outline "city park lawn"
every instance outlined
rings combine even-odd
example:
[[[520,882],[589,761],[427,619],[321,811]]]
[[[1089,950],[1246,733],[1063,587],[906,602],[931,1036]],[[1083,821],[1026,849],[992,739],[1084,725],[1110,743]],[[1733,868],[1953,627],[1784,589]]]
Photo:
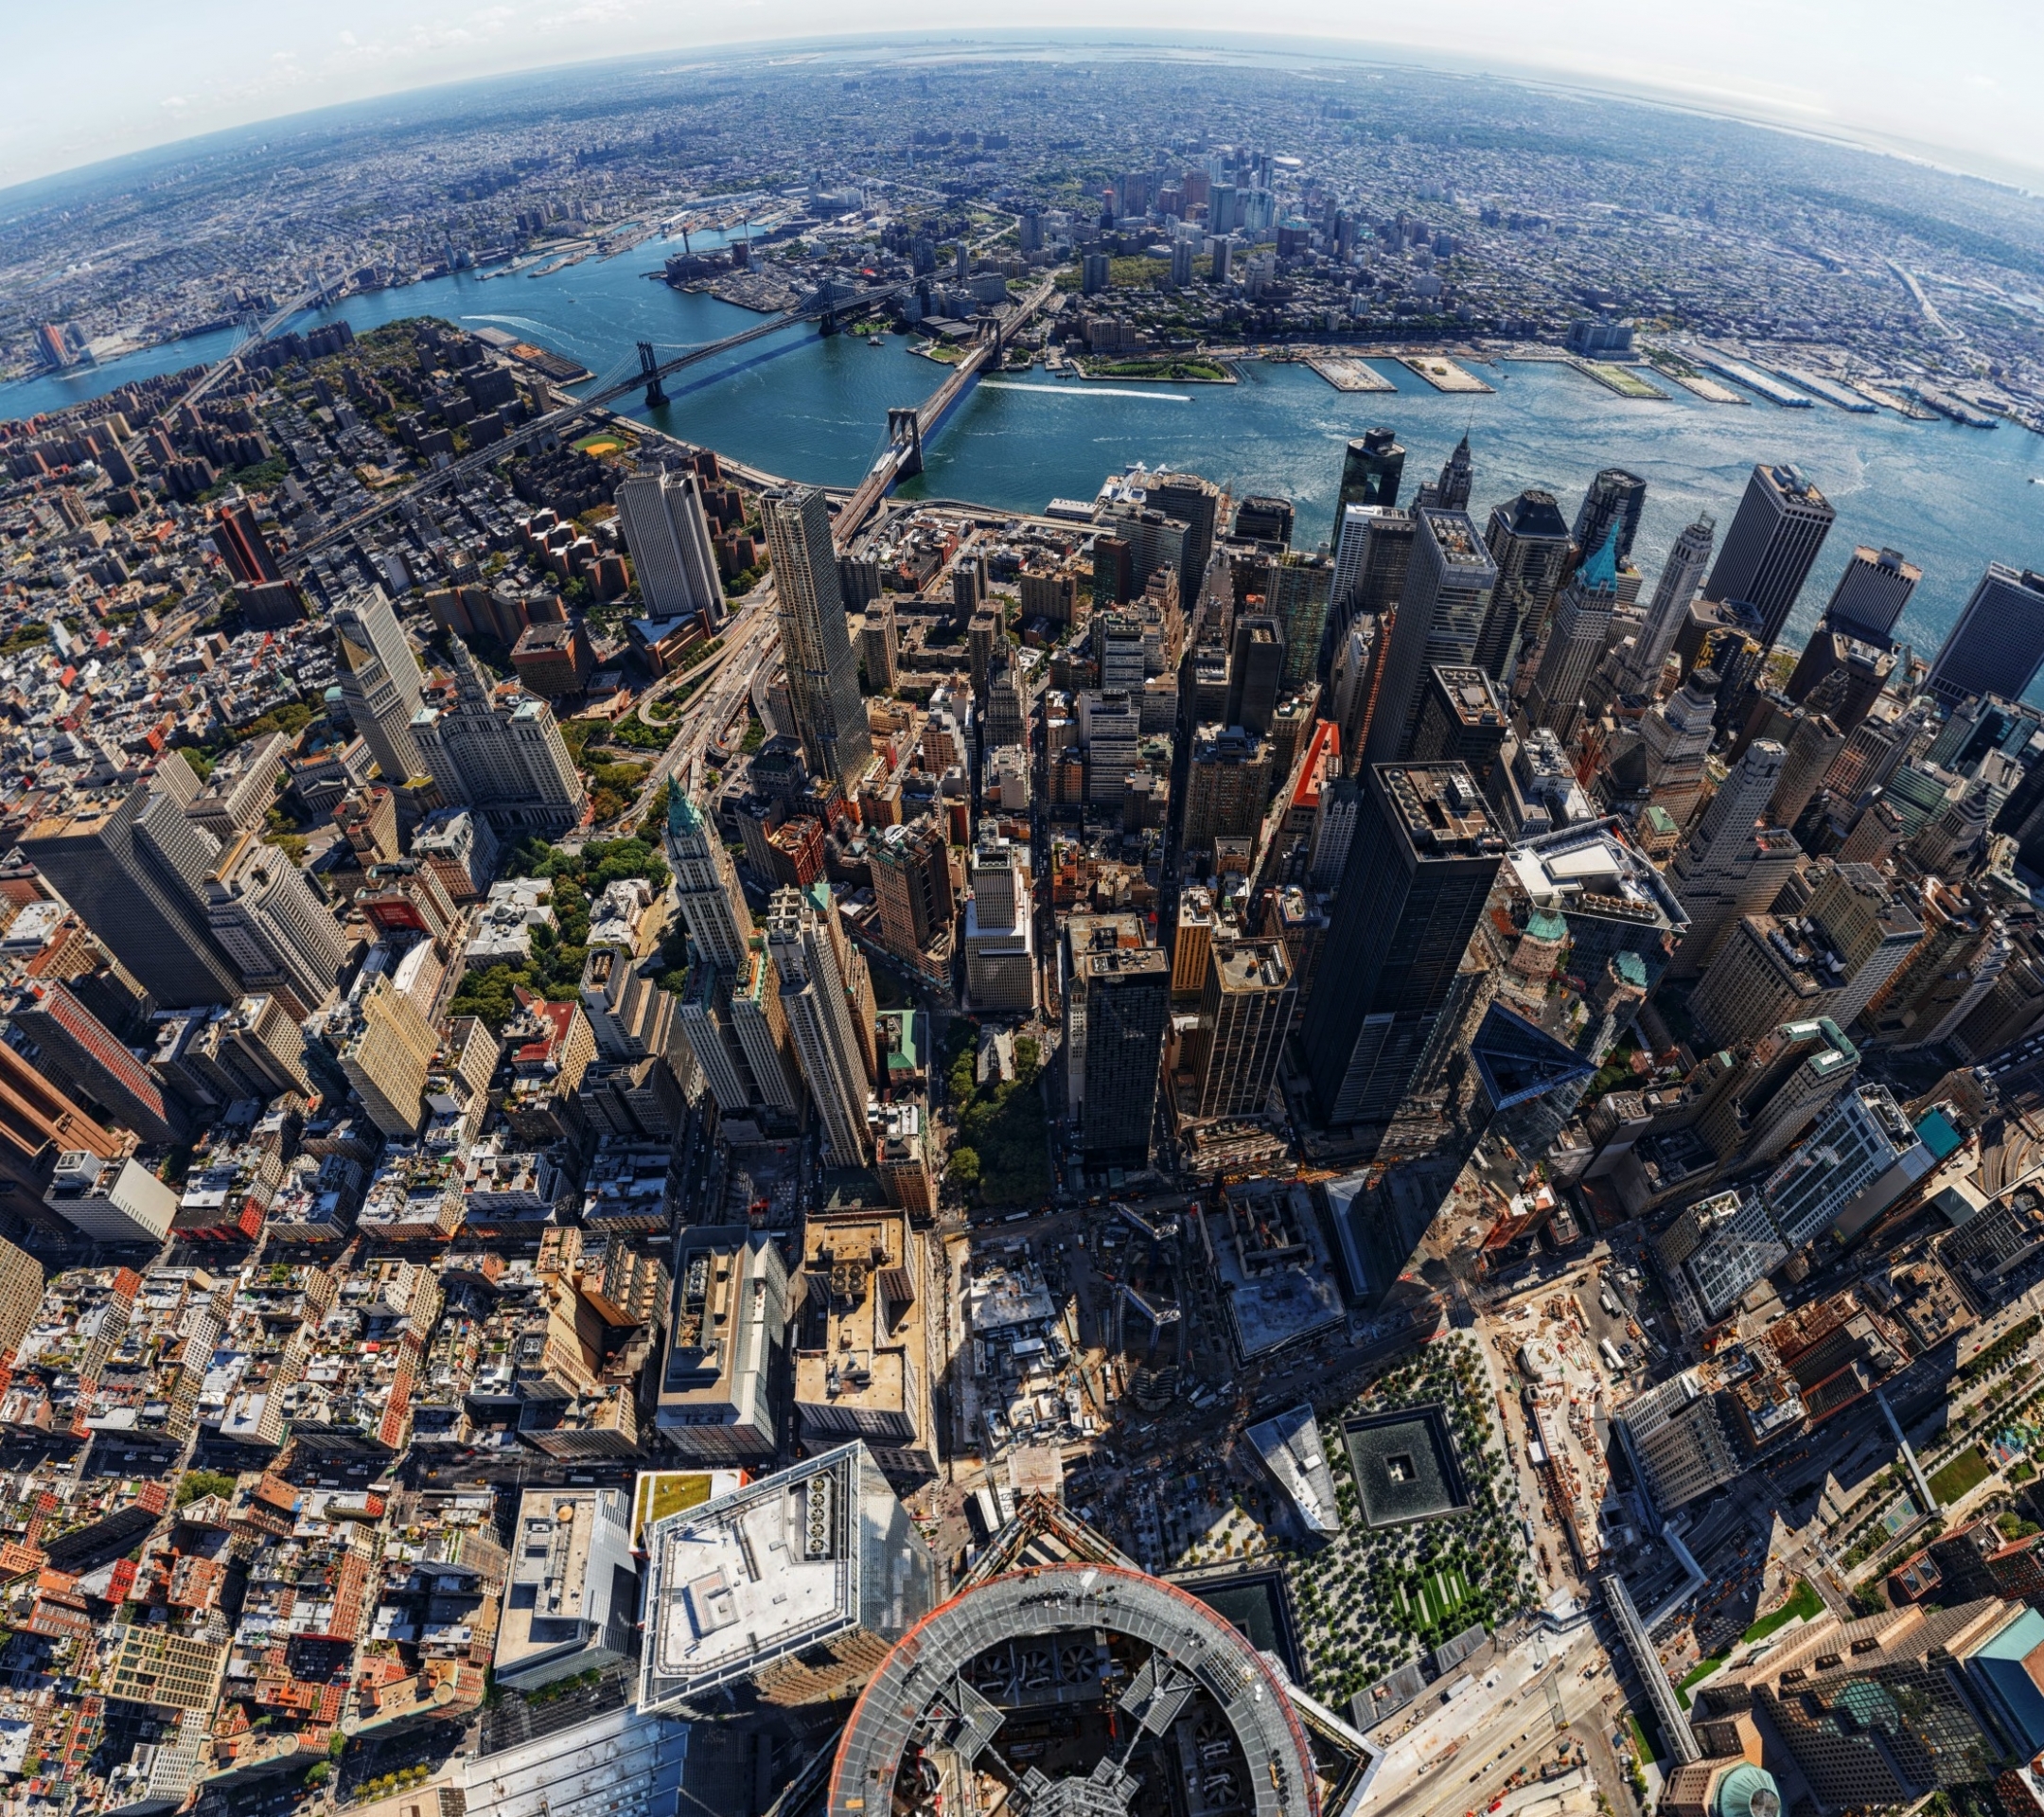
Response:
[[[1795,1618],[1813,1619],[1823,1612],[1824,1606],[1817,1591],[1805,1579],[1799,1579],[1791,1596],[1780,1608],[1757,1619],[1740,1637],[1747,1644],[1765,1638]]]
[[[1940,1504],[1949,1508],[1992,1474],[1992,1466],[1984,1451],[1980,1446],[1972,1446],[1929,1478],[1929,1486]]]

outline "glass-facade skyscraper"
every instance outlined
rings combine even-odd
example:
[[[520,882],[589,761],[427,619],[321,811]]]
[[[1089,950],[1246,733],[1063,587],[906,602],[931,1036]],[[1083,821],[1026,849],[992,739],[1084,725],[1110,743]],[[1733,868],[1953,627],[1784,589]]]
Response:
[[[1300,1045],[1317,1112],[1328,1127],[1388,1122],[1403,1098],[1450,995],[1458,967],[1503,858],[1505,843],[1466,764],[1377,765],[1366,771],[1366,793],[1338,893],[1326,950],[1342,956],[1340,968],[1322,977],[1308,1006]]]

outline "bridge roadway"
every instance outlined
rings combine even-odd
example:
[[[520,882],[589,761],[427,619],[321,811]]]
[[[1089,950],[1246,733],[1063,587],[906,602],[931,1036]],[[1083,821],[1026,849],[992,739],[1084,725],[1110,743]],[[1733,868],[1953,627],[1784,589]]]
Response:
[[[1054,279],[1046,279],[1023,300],[1007,321],[982,338],[949,373],[935,393],[916,409],[913,430],[905,437],[891,436],[890,443],[838,513],[832,529],[837,549],[847,550],[891,485],[920,469],[923,443],[978,373],[1002,356],[1008,338],[1024,326],[1055,291]]]
[[[573,400],[529,421],[505,440],[475,450],[379,499],[373,505],[332,526],[286,555],[283,562],[287,573],[296,573],[310,556],[345,539],[395,511],[411,499],[465,477],[504,457],[544,432],[562,435],[585,419],[602,415],[608,403],[650,382],[801,322],[835,313],[850,313],[896,293],[903,286],[890,285],[782,313],[741,332],[688,350],[648,371],[642,370],[607,385],[587,398]]]
[[[229,372],[238,368],[247,353],[276,334],[290,319],[311,306],[321,293],[318,289],[303,291],[255,326],[250,335],[208,369],[178,401],[180,406],[193,404]]]

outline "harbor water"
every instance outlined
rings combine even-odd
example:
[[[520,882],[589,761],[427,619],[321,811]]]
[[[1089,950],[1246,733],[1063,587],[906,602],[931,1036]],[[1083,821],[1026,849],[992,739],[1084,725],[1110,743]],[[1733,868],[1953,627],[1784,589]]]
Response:
[[[1808,409],[1708,403],[1662,379],[1667,401],[1628,400],[1564,364],[1509,360],[1473,367],[1494,389],[1487,395],[1444,395],[1393,361],[1373,362],[1397,393],[1338,393],[1303,362],[1243,362],[1238,384],[1098,382],[1015,372],[978,381],[925,448],[926,471],[903,491],[1034,511],[1055,497],[1090,498],[1104,475],[1133,461],[1189,468],[1243,492],[1272,493],[1295,501],[1301,547],[1328,538],[1344,442],[1377,423],[1390,425],[1407,449],[1407,486],[1436,468],[1465,431],[1472,448],[1475,516],[1529,485],[1552,490],[1568,517],[1599,467],[1624,466],[1648,481],[1648,503],[1635,556],[1650,583],[1668,543],[1700,511],[1727,526],[1755,460],[1796,463],[1833,503],[1840,516],[1789,628],[1790,639],[1813,623],[1856,542],[1896,547],[1924,569],[1924,579],[1896,633],[1924,653],[1936,648],[1987,561],[2044,568],[2044,439],[2008,423],[1988,431],[1814,404]],[[888,407],[921,401],[943,375],[895,334],[873,345],[799,325],[678,374],[652,420],[661,429],[793,480],[852,485],[880,450]],[[401,317],[432,313],[474,329],[496,327],[577,361],[604,379],[631,369],[640,339],[672,354],[758,324],[752,312],[648,278],[671,247],[652,240],[619,256],[544,272],[466,273],[346,298],[291,326],[344,318],[360,332]],[[22,417],[226,353],[237,337],[227,329],[130,356],[84,373],[47,375],[0,387],[0,416]],[[617,407],[643,419],[643,399],[634,392]]]

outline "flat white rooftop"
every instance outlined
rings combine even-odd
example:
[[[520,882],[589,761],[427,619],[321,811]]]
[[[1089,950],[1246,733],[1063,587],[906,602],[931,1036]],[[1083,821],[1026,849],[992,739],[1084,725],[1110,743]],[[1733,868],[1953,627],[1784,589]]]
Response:
[[[840,1631],[857,1620],[856,1510],[845,1505],[857,1491],[852,1446],[826,1453],[807,1471],[782,1473],[658,1523],[651,1535],[652,1588],[646,1610],[650,1676],[689,1689],[745,1675],[761,1665]]]

